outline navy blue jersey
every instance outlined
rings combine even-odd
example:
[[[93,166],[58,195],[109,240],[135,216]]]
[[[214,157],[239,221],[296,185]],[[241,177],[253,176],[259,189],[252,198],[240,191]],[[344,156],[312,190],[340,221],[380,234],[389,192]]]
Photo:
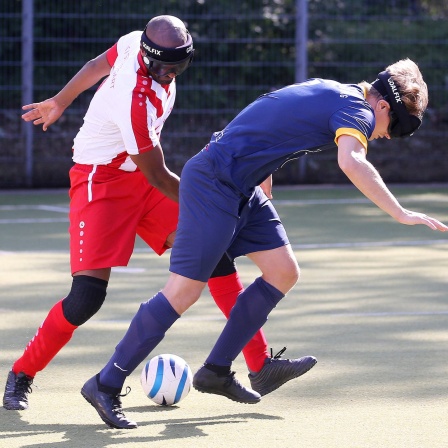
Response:
[[[222,131],[214,133],[209,144],[203,151],[212,163],[215,176],[244,195],[250,196],[254,188],[285,163],[309,152],[320,151],[337,147],[335,142],[340,135],[346,134],[354,136],[367,148],[367,141],[374,129],[375,121],[373,110],[365,99],[363,88],[357,85],[342,84],[331,80],[311,79],[303,83],[291,85],[263,95],[240,112]]]

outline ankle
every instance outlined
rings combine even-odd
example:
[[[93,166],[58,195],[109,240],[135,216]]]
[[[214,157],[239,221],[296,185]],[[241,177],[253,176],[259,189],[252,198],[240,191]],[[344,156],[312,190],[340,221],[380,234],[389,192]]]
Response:
[[[100,380],[100,375],[99,372],[96,376],[96,378],[98,389],[100,392],[105,393],[109,395],[113,395],[115,396],[120,394],[121,390],[122,389],[118,388],[107,386],[101,383]]]
[[[225,366],[217,365],[209,363],[205,363],[204,366],[206,368],[211,371],[215,372],[218,376],[226,376],[230,374],[231,370],[230,371],[230,366]]]

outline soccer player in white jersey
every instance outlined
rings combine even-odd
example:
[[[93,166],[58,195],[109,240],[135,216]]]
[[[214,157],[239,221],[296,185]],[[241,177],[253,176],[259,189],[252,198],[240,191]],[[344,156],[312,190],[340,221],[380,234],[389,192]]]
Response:
[[[115,45],[85,65],[56,96],[45,101],[24,106],[23,119],[43,126],[44,131],[59,118],[78,95],[106,77],[91,101],[82,126],[74,140],[73,151],[74,166],[70,169],[70,260],[73,279],[69,294],[54,305],[21,357],[14,362],[6,383],[3,404],[6,409],[15,410],[26,409],[33,379],[69,341],[77,327],[83,324],[99,310],[104,301],[112,267],[128,265],[137,233],[159,256],[172,246],[177,225],[179,178],[166,167],[159,139],[163,125],[174,106],[176,91],[176,79],[191,63],[194,55],[193,40],[181,19],[166,15],[156,17],[149,21],[143,32],[135,31],[121,37]],[[256,380],[258,392],[263,395],[273,391],[287,381],[300,376],[314,366],[316,359],[310,356],[289,360],[268,354],[266,339],[260,329],[243,350],[252,380]],[[209,280],[210,290],[217,304],[227,317],[243,288],[233,262],[225,253]],[[111,398],[119,408],[120,400],[118,395]]]

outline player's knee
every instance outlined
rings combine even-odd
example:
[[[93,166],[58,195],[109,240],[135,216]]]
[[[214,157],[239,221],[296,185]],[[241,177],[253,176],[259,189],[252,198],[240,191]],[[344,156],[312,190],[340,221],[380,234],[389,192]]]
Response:
[[[296,285],[300,278],[300,268],[296,263],[292,263],[287,266],[280,266],[274,269],[267,273],[263,273],[263,278],[269,283],[285,294],[290,290]]]
[[[300,279],[300,269],[299,265],[296,264],[295,266],[293,275],[294,279],[294,286]]]
[[[93,277],[82,275],[73,277],[71,292],[62,301],[64,317],[73,325],[79,326],[83,324],[93,316],[101,307],[105,299],[108,282],[104,280]]]
[[[300,278],[300,270],[299,266],[296,264],[293,266],[285,272],[282,273],[282,280],[285,284],[285,288],[291,289],[296,285]]]

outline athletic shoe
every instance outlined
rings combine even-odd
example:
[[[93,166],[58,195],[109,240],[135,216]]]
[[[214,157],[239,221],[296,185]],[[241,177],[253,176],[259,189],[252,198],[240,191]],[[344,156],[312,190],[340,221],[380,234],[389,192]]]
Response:
[[[200,392],[222,395],[234,401],[251,404],[259,402],[261,397],[258,393],[250,389],[244,387],[235,377],[235,372],[231,372],[226,375],[219,375],[203,366],[195,373],[193,380],[193,387]]]
[[[28,376],[21,371],[17,375],[11,370],[8,375],[3,400],[3,405],[6,410],[23,410],[28,408],[28,394],[32,392],[31,386],[33,382],[33,378]]]
[[[137,424],[134,422],[127,419],[123,412],[120,397],[127,395],[128,394],[123,395],[103,392],[99,391],[97,376],[94,376],[84,384],[81,390],[82,395],[96,410],[103,421],[111,428],[124,429],[130,429],[137,428]]]
[[[251,373],[248,375],[252,388],[262,396],[263,396],[275,390],[288,381],[304,374],[312,368],[317,363],[317,359],[312,356],[307,356],[296,359],[281,359],[281,356],[287,348],[285,347],[273,357],[271,349],[271,358],[267,358],[261,371],[257,373]]]

